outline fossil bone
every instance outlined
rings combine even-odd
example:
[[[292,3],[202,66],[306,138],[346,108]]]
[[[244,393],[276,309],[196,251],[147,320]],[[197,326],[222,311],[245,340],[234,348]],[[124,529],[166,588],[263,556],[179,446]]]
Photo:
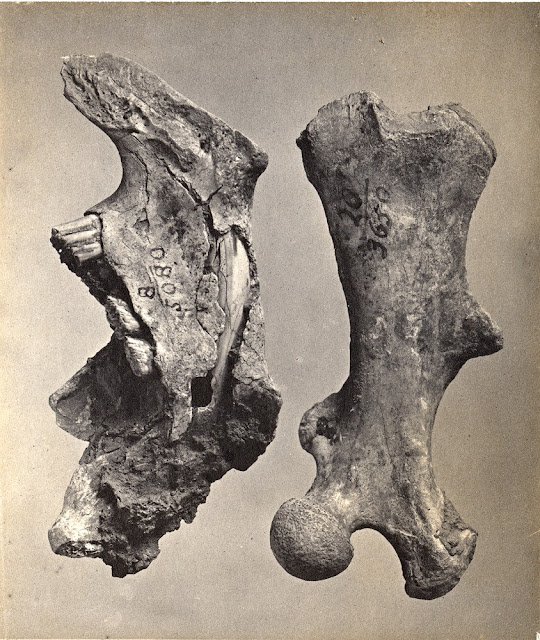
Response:
[[[447,386],[469,358],[494,353],[503,346],[500,332],[468,292],[465,265],[465,250],[469,221],[496,157],[493,142],[465,110],[452,104],[402,116],[391,112],[374,93],[356,93],[323,107],[298,140],[307,176],[321,197],[333,241],[350,319],[350,375],[341,390],[317,404],[303,416],[299,432],[301,445],[316,458],[317,475],[306,497],[285,502],[275,516],[271,530],[271,546],[278,561],[290,574],[309,581],[329,578],[345,570],[352,558],[351,533],[362,528],[376,529],[393,545],[401,561],[408,595],[428,600],[445,594],[456,585],[473,556],[477,534],[464,523],[434,479],[431,461],[431,435],[436,409]]]
[[[104,306],[113,334],[111,341],[50,399],[60,427],[89,443],[67,491],[62,513],[48,534],[54,552],[65,555],[101,557],[118,577],[144,569],[158,554],[158,540],[163,534],[193,520],[198,507],[207,497],[211,484],[232,468],[246,470],[273,439],[281,400],[269,376],[264,358],[263,316],[259,300],[259,285],[251,238],[250,211],[256,181],[267,165],[267,155],[241,134],[181,96],[153,74],[133,62],[107,54],[96,57],[74,56],[64,59],[62,71],[66,96],[76,108],[110,137],[118,148],[124,172],[118,191],[74,221],[54,227],[51,240],[63,260]]]

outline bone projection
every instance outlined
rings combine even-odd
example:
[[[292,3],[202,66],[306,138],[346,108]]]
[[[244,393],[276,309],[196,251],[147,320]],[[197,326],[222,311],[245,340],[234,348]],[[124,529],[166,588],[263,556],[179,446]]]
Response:
[[[271,546],[279,562],[290,574],[306,580],[326,579],[343,571],[352,559],[351,533],[364,527],[378,530],[393,545],[400,559],[409,596],[429,600],[443,595],[455,586],[473,557],[477,533],[465,524],[434,479],[431,462],[431,433],[436,411],[445,389],[468,358],[494,353],[503,346],[500,332],[467,291],[465,252],[469,220],[497,155],[491,140],[466,111],[454,103],[402,116],[391,112],[374,93],[356,93],[323,107],[298,140],[307,176],[322,200],[335,250],[350,317],[350,375],[341,390],[317,404],[303,416],[299,433],[302,446],[316,458],[317,476],[306,497],[285,502],[275,516],[271,531]]]
[[[73,56],[64,60],[62,71],[67,99],[114,141],[121,158],[124,176],[116,192],[75,221],[55,227],[51,241],[68,267],[79,276],[103,305],[114,333],[110,342],[50,399],[60,427],[89,443],[66,494],[63,511],[48,534],[54,552],[65,555],[101,557],[117,577],[144,569],[158,555],[158,538],[194,518],[198,505],[205,501],[212,483],[232,468],[246,470],[264,450],[273,437],[281,401],[268,374],[264,356],[263,316],[259,300],[259,285],[251,238],[250,211],[255,183],[268,164],[266,155],[244,136],[180,95],[149,71],[125,59],[103,54],[97,57]]]

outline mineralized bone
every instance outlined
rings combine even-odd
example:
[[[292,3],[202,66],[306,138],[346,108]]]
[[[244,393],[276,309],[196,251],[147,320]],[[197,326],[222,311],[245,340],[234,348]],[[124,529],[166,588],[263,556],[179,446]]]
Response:
[[[259,285],[251,238],[250,211],[256,181],[267,165],[267,156],[244,136],[181,96],[150,72],[125,59],[103,54],[97,57],[73,56],[65,59],[62,70],[67,98],[114,141],[122,159],[123,177],[118,190],[79,219],[54,227],[51,241],[68,267],[86,283],[92,293],[105,307],[107,318],[114,332],[111,341],[50,399],[60,427],[89,443],[66,494],[63,511],[48,534],[54,552],[67,556],[100,556],[117,577],[144,569],[157,556],[159,537],[193,519],[199,505],[206,500],[211,483],[233,468],[246,470],[264,450],[273,437],[281,401],[268,374],[264,356],[263,316],[259,300]]]
[[[426,599],[440,597],[456,585],[473,556],[477,534],[464,523],[435,481],[431,461],[431,433],[436,411],[446,387],[469,358],[494,353],[503,346],[500,332],[468,292],[465,265],[466,238],[471,215],[497,155],[491,140],[466,111],[452,104],[402,116],[391,112],[374,93],[357,93],[324,106],[298,139],[307,175],[322,200],[335,250],[350,317],[350,375],[342,388],[304,414],[300,428],[301,445],[316,458],[317,476],[305,498],[287,501],[277,513],[272,524],[271,545],[278,560],[290,574],[306,580],[326,579],[343,571],[352,559],[351,533],[362,528],[373,528],[384,535],[399,555],[409,596]]]

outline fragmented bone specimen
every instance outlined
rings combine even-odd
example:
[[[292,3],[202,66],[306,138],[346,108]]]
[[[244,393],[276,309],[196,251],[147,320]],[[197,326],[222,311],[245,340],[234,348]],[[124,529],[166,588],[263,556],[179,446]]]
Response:
[[[197,508],[208,496],[211,483],[233,468],[246,470],[273,439],[281,400],[270,379],[264,357],[263,317],[259,299],[259,284],[251,237],[250,210],[256,181],[267,165],[267,156],[248,139],[180,95],[152,73],[127,60],[109,55],[66,57],[62,70],[66,96],[78,110],[109,136],[119,150],[124,174],[118,191],[76,220],[53,228],[52,241],[61,258],[104,306],[113,334],[111,341],[50,399],[60,427],[89,443],[67,491],[62,513],[48,534],[54,552],[74,557],[101,557],[119,577],[145,569],[158,554],[158,538],[194,518]]]
[[[465,264],[466,239],[471,216],[497,154],[488,135],[461,106],[451,104],[401,116],[390,111],[374,93],[356,93],[323,107],[298,140],[307,176],[321,197],[333,241],[350,319],[350,375],[341,390],[317,404],[303,416],[299,433],[302,446],[316,458],[317,476],[305,498],[288,500],[275,515],[271,530],[271,546],[278,561],[290,574],[309,581],[329,578],[345,570],[352,558],[351,533],[362,528],[376,529],[394,546],[402,565],[408,596],[425,599],[439,598],[455,586],[473,557],[477,533],[465,524],[434,479],[431,460],[431,434],[437,407],[446,388],[469,358],[491,354],[503,347],[501,333],[468,292]]]

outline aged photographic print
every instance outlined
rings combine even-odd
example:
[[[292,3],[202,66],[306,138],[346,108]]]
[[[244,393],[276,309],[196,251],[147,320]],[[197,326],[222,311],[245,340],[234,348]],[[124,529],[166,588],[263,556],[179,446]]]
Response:
[[[540,632],[538,617],[538,250],[539,41],[540,3],[362,3],[6,2],[0,4],[2,32],[1,112],[4,288],[2,485],[2,632],[4,638],[387,640],[522,640]]]

